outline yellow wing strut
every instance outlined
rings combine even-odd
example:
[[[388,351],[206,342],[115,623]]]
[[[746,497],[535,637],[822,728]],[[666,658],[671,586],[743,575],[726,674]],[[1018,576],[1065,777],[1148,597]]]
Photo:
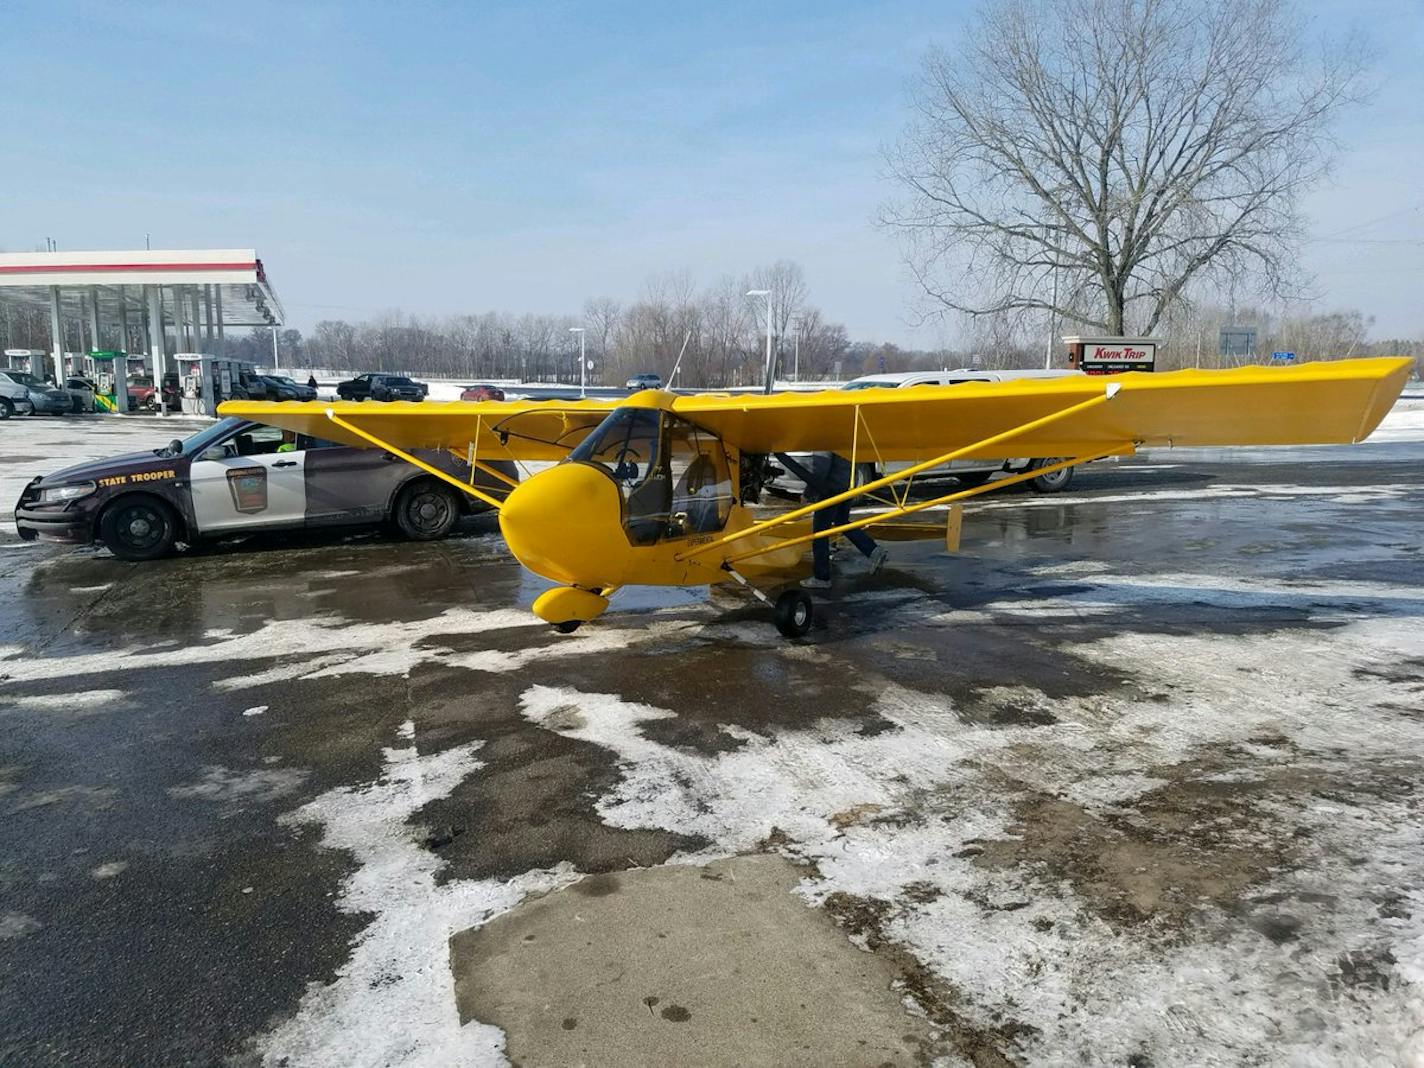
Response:
[[[336,425],[407,462],[497,510],[501,507],[501,502],[496,498],[471,485],[469,485],[392,444],[386,442],[336,415],[332,409],[328,408],[325,413],[327,418]]]
[[[820,500],[747,527],[676,555],[674,559],[681,561],[713,551],[729,543],[758,534],[816,511],[865,494],[911,477],[916,474],[1040,428],[1102,404],[1116,396],[1122,387],[1119,383],[1110,383],[1102,394],[968,445],[859,486],[854,486],[839,494]],[[1008,484],[1004,479],[999,485]],[[806,538],[789,544],[797,544]]]
[[[881,523],[933,507],[959,501],[1073,466],[1083,464],[1132,450],[1132,443],[1125,443],[1094,454],[1063,460],[1053,464],[1031,469],[972,488],[958,491],[930,500],[903,507],[890,512],[881,512],[801,537],[777,541],[772,544],[755,548],[728,558],[727,563],[732,564],[767,553],[807,543],[820,538],[830,538],[848,531]]]

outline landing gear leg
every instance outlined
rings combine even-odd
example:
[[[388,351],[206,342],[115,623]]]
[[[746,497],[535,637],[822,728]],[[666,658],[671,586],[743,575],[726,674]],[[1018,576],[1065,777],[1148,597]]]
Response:
[[[793,589],[783,592],[774,602],[766,593],[754,586],[743,576],[729,565],[724,563],[723,568],[743,587],[764,604],[773,609],[776,628],[785,636],[795,638],[804,636],[811,628],[813,620],[813,610],[811,598],[803,589]]]

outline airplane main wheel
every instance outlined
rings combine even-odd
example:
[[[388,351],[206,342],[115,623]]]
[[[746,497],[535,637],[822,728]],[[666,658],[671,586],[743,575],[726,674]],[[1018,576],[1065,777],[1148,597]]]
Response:
[[[562,622],[553,624],[555,631],[562,634],[569,634],[574,632],[581,626],[583,621],[577,620],[569,620]]]
[[[806,635],[811,628],[813,619],[812,602],[810,596],[801,589],[785,591],[778,599],[775,605],[775,621],[777,628],[785,637],[797,638]]]

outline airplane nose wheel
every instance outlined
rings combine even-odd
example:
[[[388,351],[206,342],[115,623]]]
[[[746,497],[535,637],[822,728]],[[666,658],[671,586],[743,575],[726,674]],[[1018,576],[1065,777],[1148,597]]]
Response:
[[[810,596],[804,590],[794,589],[782,593],[775,603],[774,612],[777,629],[786,637],[797,638],[805,636],[810,630],[813,622],[813,608]]]

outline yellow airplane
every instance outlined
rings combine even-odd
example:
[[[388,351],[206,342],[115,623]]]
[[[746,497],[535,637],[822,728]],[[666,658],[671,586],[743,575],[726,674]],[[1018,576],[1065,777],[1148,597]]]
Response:
[[[1152,446],[1239,446],[1355,443],[1367,438],[1397,399],[1414,361],[1376,357],[1288,366],[1012,380],[937,387],[763,395],[639,393],[620,400],[561,402],[223,403],[220,412],[342,443],[384,449],[499,510],[500,527],[512,553],[526,568],[559,584],[533,603],[534,614],[566,633],[604,613],[614,592],[627,585],[686,586],[737,581],[774,609],[777,626],[786,636],[803,636],[813,623],[810,595],[791,587],[772,600],[763,589],[791,581],[810,541],[866,526],[901,538],[927,532],[956,548],[961,501],[1059,469]],[[771,454],[818,451],[836,452],[853,462],[915,461],[908,467],[817,502],[759,519],[753,511]],[[1050,465],[911,503],[908,491],[915,476],[956,459],[1048,458]],[[507,486],[502,496],[468,484],[410,455],[417,448],[445,448]],[[810,513],[855,498],[881,501],[887,507],[812,535]],[[518,482],[488,464],[493,459],[551,464]],[[949,511],[944,527],[898,522],[915,513],[946,505]]]

